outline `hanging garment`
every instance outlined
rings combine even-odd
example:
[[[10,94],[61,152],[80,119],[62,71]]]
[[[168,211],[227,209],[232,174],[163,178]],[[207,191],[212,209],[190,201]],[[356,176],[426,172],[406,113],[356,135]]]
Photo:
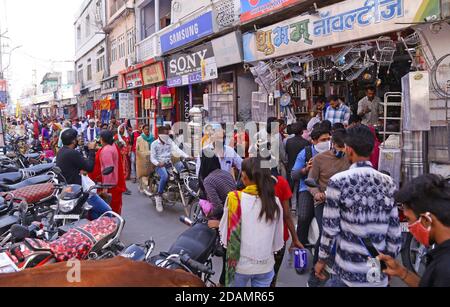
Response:
[[[161,100],[161,109],[164,110],[172,109],[173,105],[173,101],[172,94],[169,88],[165,86],[160,86],[159,89]]]

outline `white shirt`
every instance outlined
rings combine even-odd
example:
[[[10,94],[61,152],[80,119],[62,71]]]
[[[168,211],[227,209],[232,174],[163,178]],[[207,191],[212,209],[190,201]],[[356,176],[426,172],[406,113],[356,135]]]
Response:
[[[244,193],[242,193],[241,206],[242,211],[241,224],[241,248],[240,252],[241,256],[236,269],[237,273],[250,275],[257,274],[266,274],[273,270],[275,262],[274,257],[274,253],[282,249],[284,245],[283,210],[278,197],[276,200],[280,213],[277,219],[268,224],[265,218],[259,219],[259,217],[262,207],[261,201],[258,197]],[[228,233],[228,206],[225,206],[224,213],[219,229],[221,237],[221,241],[226,249],[228,241],[227,235]]]
[[[222,171],[223,170],[231,173],[233,166],[240,170],[242,165],[243,159],[238,155],[234,149],[226,145],[224,147],[224,153],[225,151],[224,157],[219,157]],[[201,159],[199,156],[197,159],[196,168],[196,172],[197,176],[198,176],[200,172],[201,163]],[[211,144],[203,148],[203,150],[208,149],[212,149],[213,145]]]

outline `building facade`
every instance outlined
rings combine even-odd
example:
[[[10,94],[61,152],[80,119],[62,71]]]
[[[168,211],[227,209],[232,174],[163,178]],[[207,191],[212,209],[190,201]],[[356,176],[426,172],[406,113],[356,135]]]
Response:
[[[100,100],[102,79],[108,74],[106,39],[106,35],[103,31],[106,21],[106,0],[85,0],[82,5],[74,23],[76,45],[75,60],[76,85],[75,92],[78,104],[77,112],[79,117],[83,117],[89,114],[93,107],[94,101]]]

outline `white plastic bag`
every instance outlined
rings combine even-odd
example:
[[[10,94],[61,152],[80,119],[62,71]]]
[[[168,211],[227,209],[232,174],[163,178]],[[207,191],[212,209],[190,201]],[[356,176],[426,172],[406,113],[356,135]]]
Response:
[[[91,187],[95,186],[95,182],[88,177],[88,176],[83,175],[81,176],[82,182],[82,187],[84,192],[88,192]],[[96,194],[97,192],[97,190],[93,190],[92,189],[91,194]]]

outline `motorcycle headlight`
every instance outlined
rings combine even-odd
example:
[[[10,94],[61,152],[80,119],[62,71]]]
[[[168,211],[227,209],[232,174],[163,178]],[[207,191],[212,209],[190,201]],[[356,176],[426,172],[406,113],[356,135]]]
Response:
[[[77,203],[77,199],[69,200],[61,200],[60,198],[59,203],[59,209],[64,213],[68,213],[74,210],[75,207]]]

